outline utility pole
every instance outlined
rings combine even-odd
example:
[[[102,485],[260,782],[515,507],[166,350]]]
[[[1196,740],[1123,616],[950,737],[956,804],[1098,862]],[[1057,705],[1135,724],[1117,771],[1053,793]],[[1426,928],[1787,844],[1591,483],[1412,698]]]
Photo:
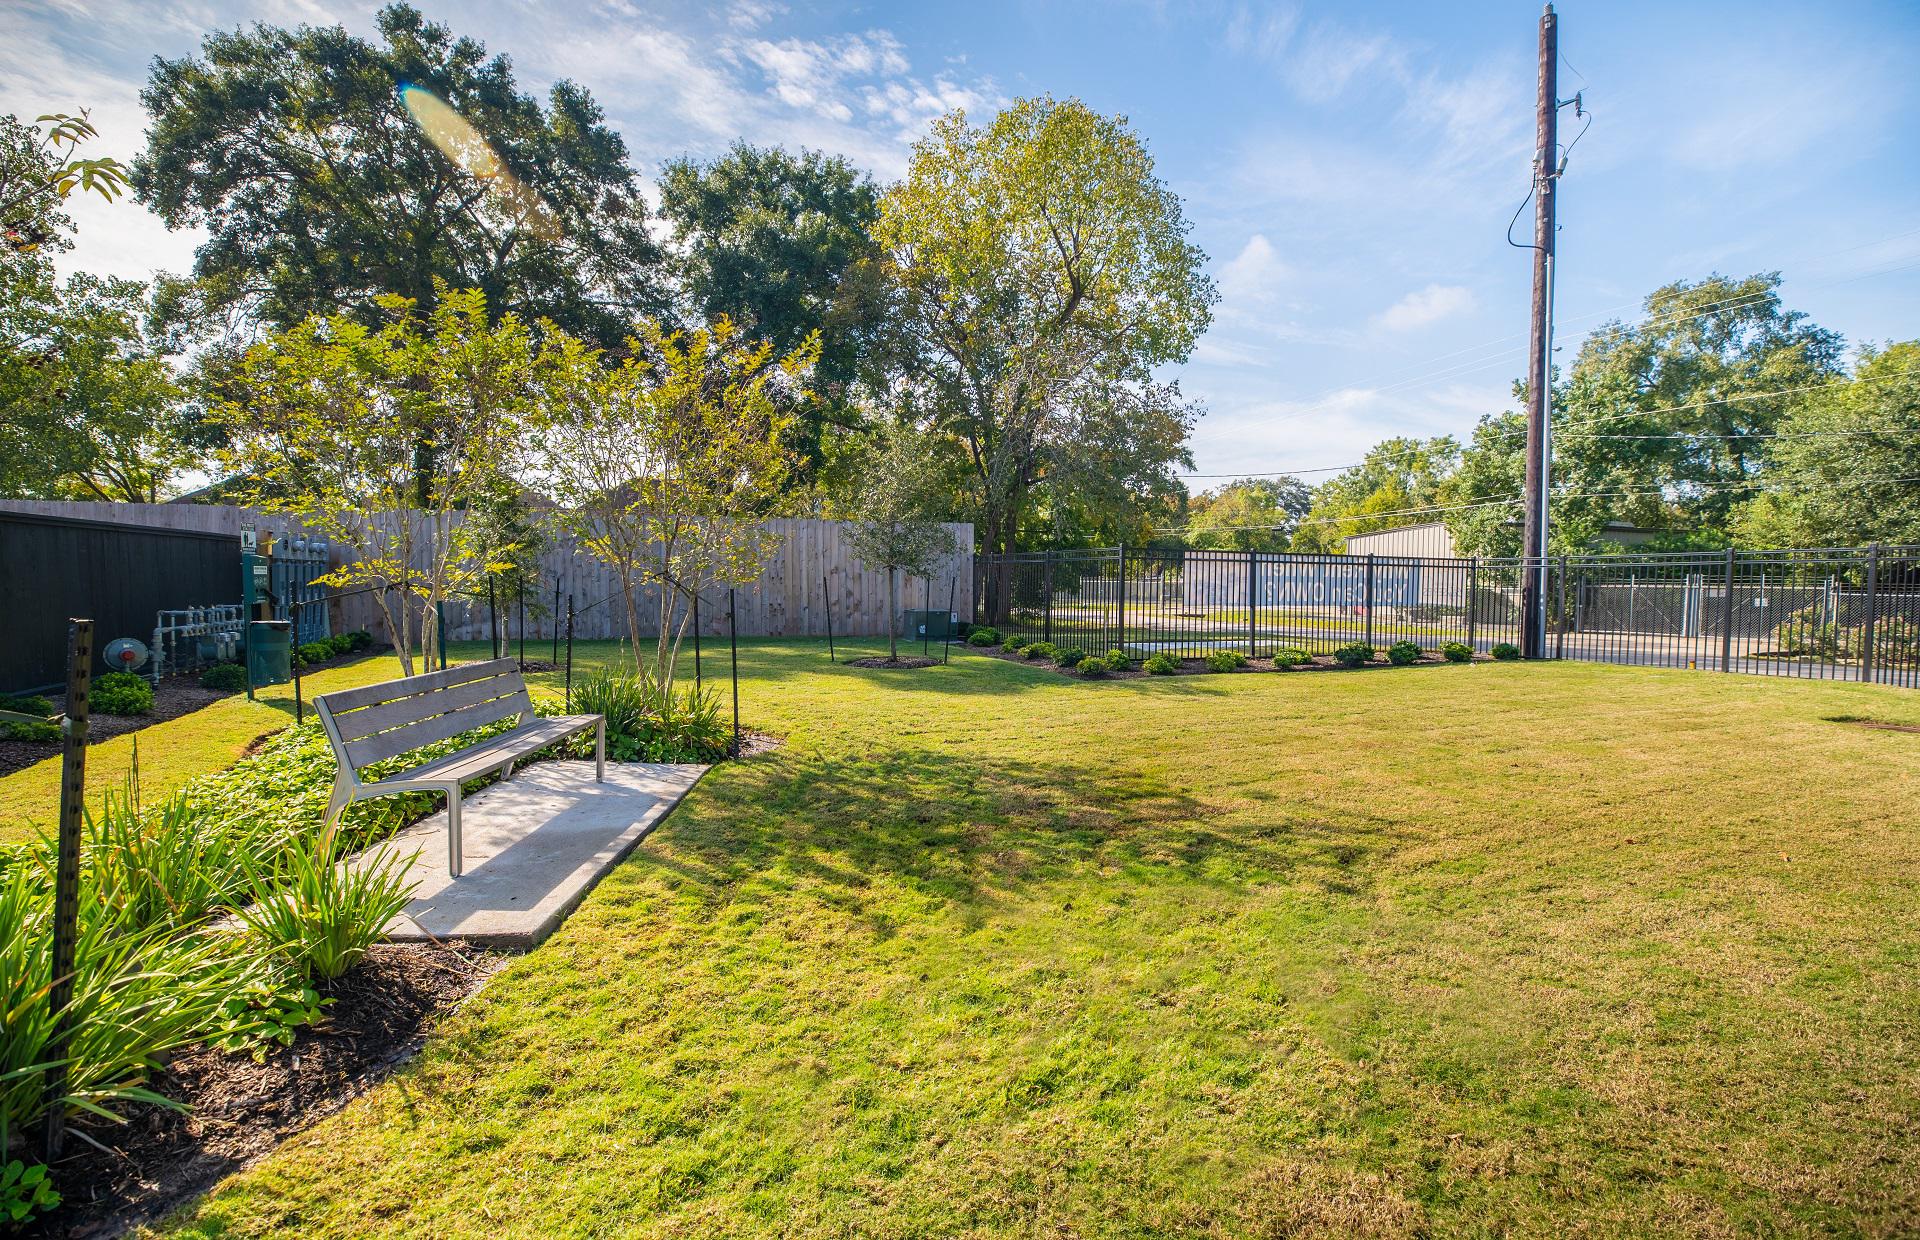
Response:
[[[1555,225],[1555,191],[1558,169],[1557,118],[1557,18],[1549,2],[1540,18],[1536,156],[1534,161],[1535,223],[1525,476],[1522,654],[1530,659],[1546,656],[1548,500],[1551,485],[1550,392]]]

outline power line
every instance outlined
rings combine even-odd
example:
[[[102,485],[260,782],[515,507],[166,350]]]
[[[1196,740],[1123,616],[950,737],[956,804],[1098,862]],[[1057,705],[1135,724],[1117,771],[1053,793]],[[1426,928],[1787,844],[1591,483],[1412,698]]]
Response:
[[[1647,417],[1820,390],[1862,382],[1883,382],[1891,379],[1920,374],[1920,367],[1891,373],[1831,379],[1820,383],[1736,395],[1647,410],[1635,410],[1555,423],[1556,432],[1577,431],[1580,427],[1637,417]],[[1430,450],[1424,446],[1390,453],[1372,454],[1365,460],[1341,466],[1291,470],[1243,471],[1232,473],[1184,473],[1179,476],[1193,478],[1234,478],[1277,477],[1319,473],[1338,473],[1383,461],[1421,454]],[[1695,437],[1744,438],[1786,437],[1757,432],[1753,433],[1683,432],[1671,435],[1626,436],[1590,435],[1586,438],[1672,438]],[[1512,438],[1525,432],[1523,427],[1513,427],[1494,431],[1493,435]]]
[[[1286,531],[1306,526],[1369,521],[1384,517],[1448,513],[1509,505],[1522,498],[1522,493],[1516,492],[1488,499],[1452,505],[1435,505],[1307,519],[1289,523],[1214,525],[1195,525],[1155,527],[1153,532],[1161,534],[1181,534],[1217,531]],[[1793,487],[1770,484],[1763,479],[1731,480],[1720,482],[1690,481],[1666,487],[1632,490],[1596,491],[1558,490],[1549,493],[1553,500],[1669,496],[1677,489],[1721,490],[1743,488],[1758,492],[1777,493],[1887,483],[1920,482],[1920,475],[1898,475],[1837,480],[1812,487]]]

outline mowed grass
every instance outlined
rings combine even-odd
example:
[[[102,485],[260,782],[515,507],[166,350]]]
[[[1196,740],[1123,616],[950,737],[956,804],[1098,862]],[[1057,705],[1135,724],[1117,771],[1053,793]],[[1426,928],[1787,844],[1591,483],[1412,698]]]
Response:
[[[717,768],[553,939],[503,972],[395,1078],[229,1181],[162,1230],[204,1236],[1073,1236],[1897,1234],[1920,1224],[1920,736],[1828,721],[1849,714],[1920,724],[1920,695],[1868,687],[1560,663],[1077,683],[1025,665],[956,654],[952,666],[907,673],[833,668],[813,644],[756,643],[741,651],[745,722],[786,736],[780,751]]]
[[[92,744],[88,750],[87,783],[89,804],[97,807],[106,793],[123,791],[136,767],[142,801],[154,804],[194,776],[222,769],[240,758],[255,740],[292,724],[296,713],[292,684],[262,688],[251,702],[244,693],[229,696],[190,714]],[[0,778],[0,846],[52,833],[57,826],[60,762],[57,755]],[[365,657],[303,675],[302,688],[310,704],[312,695],[401,676],[401,664],[390,654]]]

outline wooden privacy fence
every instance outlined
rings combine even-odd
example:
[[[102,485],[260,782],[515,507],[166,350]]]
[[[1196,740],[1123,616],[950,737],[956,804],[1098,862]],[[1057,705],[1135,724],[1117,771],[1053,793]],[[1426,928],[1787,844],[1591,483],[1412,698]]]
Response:
[[[866,569],[848,547],[846,522],[781,518],[764,524],[781,542],[759,579],[737,590],[739,633],[760,636],[827,636],[829,594],[832,630],[836,635],[880,636],[889,629],[886,574]],[[570,536],[557,533],[539,560],[539,576],[525,592],[526,637],[545,641],[564,629],[567,595],[574,596],[576,638],[625,638],[626,620],[617,576],[597,559],[578,550]],[[300,532],[291,518],[234,505],[134,504],[81,501],[0,500],[0,511],[232,536],[236,541],[245,523],[281,538]],[[932,610],[945,611],[951,590],[953,610],[965,619],[973,612],[972,525],[950,523],[957,549],[926,580],[901,581],[899,607],[922,609],[930,592]],[[485,640],[491,622],[485,588],[477,596],[450,604],[446,616],[449,640]],[[363,628],[388,638],[376,604],[364,594],[331,603],[333,632]],[[726,590],[723,586],[707,591],[702,604],[702,630],[714,636],[727,631]],[[495,597],[502,634],[520,634],[521,602],[507,587]],[[179,607],[239,601],[241,587],[237,567],[230,590],[220,597],[182,597],[165,605]],[[655,596],[643,590],[639,603],[643,627],[656,615]],[[329,553],[336,564],[345,549],[336,547]],[[381,514],[375,521],[395,522],[397,515]],[[559,615],[553,614],[556,585],[559,593]],[[135,628],[128,635],[145,637],[146,629]]]

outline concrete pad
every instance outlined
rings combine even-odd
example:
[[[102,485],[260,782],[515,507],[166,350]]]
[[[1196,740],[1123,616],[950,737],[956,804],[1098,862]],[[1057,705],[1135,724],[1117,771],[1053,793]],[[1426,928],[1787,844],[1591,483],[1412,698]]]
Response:
[[[489,947],[524,950],[539,944],[570,914],[597,882],[639,843],[708,769],[702,765],[608,762],[604,783],[594,782],[592,761],[553,761],[534,764],[462,801],[464,875],[456,879],[448,875],[447,819],[444,809],[391,838],[387,846],[408,863],[408,880],[417,882],[412,902],[388,925],[389,936],[398,943],[458,939]],[[348,859],[349,866],[362,865],[378,846]]]

